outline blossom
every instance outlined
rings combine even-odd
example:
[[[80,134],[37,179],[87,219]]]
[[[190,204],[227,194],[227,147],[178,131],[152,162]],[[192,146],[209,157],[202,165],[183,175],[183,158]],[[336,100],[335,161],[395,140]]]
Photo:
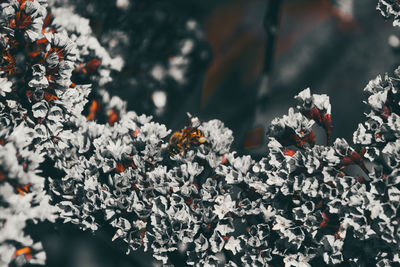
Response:
[[[331,108],[328,95],[311,94],[309,88],[297,94],[298,106],[289,110],[287,115],[273,120],[268,130],[267,153],[258,161],[249,156],[238,156],[231,148],[233,134],[220,120],[203,121],[190,115],[190,125],[174,131],[144,115],[127,110],[127,102],[107,92],[104,86],[113,81],[112,72],[118,72],[122,66],[119,57],[112,57],[94,36],[87,20],[74,14],[73,10],[57,9],[47,16],[45,1],[4,2],[1,6],[2,17],[0,21],[2,53],[0,89],[0,233],[0,264],[44,264],[45,256],[40,243],[24,231],[28,220],[37,223],[47,220],[54,223],[56,219],[76,225],[83,230],[97,231],[104,225],[113,230],[111,240],[120,239],[129,253],[142,247],[165,264],[169,264],[168,253],[185,247],[189,265],[212,266],[225,263],[229,266],[265,266],[283,262],[289,266],[310,266],[314,261],[332,265],[347,262],[385,265],[399,259],[398,221],[400,144],[399,139],[399,74],[379,76],[365,87],[369,111],[353,136],[354,146],[339,138],[330,146]],[[179,42],[177,55],[162,63],[149,64],[147,73],[161,85],[170,77],[178,84],[185,83],[189,55],[195,52],[197,43],[193,37],[186,37]],[[329,137],[326,145],[316,145],[313,127],[322,127]],[[22,70],[15,62],[17,54],[28,63]],[[26,49],[25,54],[11,47],[14,41]],[[196,31],[196,23],[183,24],[188,30]],[[365,251],[351,248],[355,244],[365,247]],[[75,78],[86,84],[75,84]],[[121,34],[117,42],[124,42]],[[22,79],[15,79],[17,71]],[[349,245],[351,253],[344,251]]]
[[[368,145],[371,144],[372,139],[372,135],[371,134],[366,132],[366,128],[361,124],[360,123],[356,132],[354,132],[353,139],[354,143],[359,143],[364,145]]]
[[[32,42],[38,40],[42,35],[41,30],[43,25],[43,21],[46,15],[45,5],[39,1],[35,0],[31,1],[6,2],[2,9],[2,17],[1,26],[5,28],[6,24],[14,35],[16,31],[22,31],[24,37],[27,41]]]
[[[213,150],[222,155],[229,152],[231,144],[233,141],[232,131],[226,128],[222,122],[218,120],[212,120],[202,124],[199,128],[203,133],[205,137],[212,146]]]
[[[398,3],[394,1],[383,0],[379,0],[377,7],[377,10],[379,10],[382,16],[388,19],[388,18],[393,19],[393,26],[398,26],[400,25],[399,20],[399,16],[400,16],[399,12],[399,8],[400,8]]]
[[[235,201],[232,201],[231,196],[229,195],[227,196],[218,196],[215,201],[217,204],[214,205],[214,212],[219,218],[220,219],[224,218],[226,214],[233,210],[233,209],[235,206]]]
[[[235,239],[235,237],[230,237],[224,247],[227,250],[233,251],[232,252],[235,256],[236,254],[237,253],[241,251],[241,241],[239,239]]]
[[[284,264],[285,262],[285,267],[291,267],[289,266],[300,267],[309,267],[311,266],[308,262],[310,258],[300,253],[299,254],[291,255],[286,256],[283,260]]]
[[[40,243],[34,243],[31,237],[23,232],[26,225],[26,221],[31,220],[36,223],[40,221],[48,220],[54,222],[57,217],[58,209],[50,204],[50,198],[44,191],[44,178],[37,175],[39,164],[44,160],[42,155],[30,150],[29,147],[33,140],[33,131],[24,124],[20,124],[16,129],[3,139],[3,143],[0,147],[0,192],[2,205],[0,215],[0,241],[1,245],[0,262],[8,264],[12,261],[44,264],[45,256]]]
[[[0,95],[4,97],[6,96],[6,93],[10,93],[12,89],[11,86],[12,88],[12,82],[8,80],[5,78],[0,78]]]
[[[327,134],[328,145],[330,141],[330,135],[332,130],[331,119],[331,106],[328,95],[322,94],[321,95],[315,94],[311,95],[310,88],[307,88],[294,97],[301,103],[297,107],[307,118],[311,119],[324,128]]]

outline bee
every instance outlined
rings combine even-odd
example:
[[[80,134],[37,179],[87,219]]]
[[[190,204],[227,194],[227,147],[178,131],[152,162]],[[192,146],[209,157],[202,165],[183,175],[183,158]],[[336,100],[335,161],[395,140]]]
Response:
[[[203,133],[198,129],[194,127],[187,127],[183,129],[174,133],[171,137],[169,141],[168,152],[173,155],[181,154],[192,146],[196,146],[206,142],[206,139]]]

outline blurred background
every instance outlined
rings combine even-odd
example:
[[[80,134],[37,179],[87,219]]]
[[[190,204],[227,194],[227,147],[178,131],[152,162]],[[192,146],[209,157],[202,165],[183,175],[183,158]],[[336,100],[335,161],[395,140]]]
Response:
[[[201,120],[220,119],[233,131],[235,139],[233,146],[240,154],[250,154],[258,159],[265,154],[265,128],[273,118],[287,114],[288,107],[296,105],[292,97],[309,86],[312,92],[327,94],[331,97],[333,129],[333,138],[343,137],[350,141],[364,111],[362,90],[370,80],[381,74],[394,71],[399,62],[399,30],[392,27],[391,22],[385,21],[376,10],[377,0],[171,0],[167,1],[149,0],[70,0],[67,4],[75,6],[76,12],[90,19],[90,23],[96,35],[112,56],[120,56],[126,61],[121,73],[113,73],[114,81],[106,86],[111,94],[118,95],[128,102],[128,109],[141,113],[152,114],[155,121],[167,124],[168,129],[179,130],[189,123],[185,112],[198,116]],[[50,226],[35,226],[35,231],[42,239],[48,255],[48,266],[70,267],[137,266],[158,266],[150,254],[139,251],[126,256],[119,242],[111,242],[112,231],[103,228],[95,234],[81,232],[68,224],[57,230]],[[176,266],[183,266],[180,255],[176,252]]]

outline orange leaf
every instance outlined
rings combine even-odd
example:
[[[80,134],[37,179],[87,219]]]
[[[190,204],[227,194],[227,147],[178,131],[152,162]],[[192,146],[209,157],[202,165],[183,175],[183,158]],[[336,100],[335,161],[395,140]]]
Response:
[[[85,118],[88,120],[94,120],[96,116],[96,113],[100,111],[99,106],[97,100],[92,100],[91,104],[89,108],[89,113],[87,117]]]
[[[30,182],[29,184],[18,186],[17,185],[16,189],[20,195],[24,196],[26,192],[27,194],[29,191],[29,189],[32,184]]]
[[[101,63],[101,61],[96,58],[95,58],[91,60],[86,64],[86,68],[89,73],[91,73],[95,72],[100,65]]]
[[[16,250],[13,256],[15,258],[20,255],[24,254],[27,259],[30,259],[32,256],[32,252],[30,248],[29,247],[26,247]]]
[[[109,113],[109,117],[108,122],[112,127],[114,124],[114,123],[119,121],[118,113],[115,110],[111,110],[107,113]]]
[[[124,172],[125,168],[123,164],[122,163],[118,163],[116,167],[116,171],[119,173],[120,173]]]
[[[45,100],[49,102],[60,98],[52,94],[45,92],[44,94],[44,98],[47,99]]]
[[[292,149],[284,149],[283,152],[284,155],[288,156],[293,157],[293,155],[294,155],[296,151]]]

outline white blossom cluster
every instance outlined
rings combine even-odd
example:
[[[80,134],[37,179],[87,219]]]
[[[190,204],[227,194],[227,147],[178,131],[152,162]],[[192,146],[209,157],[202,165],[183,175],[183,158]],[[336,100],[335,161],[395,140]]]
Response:
[[[381,14],[384,18],[393,20],[393,26],[400,26],[400,4],[398,1],[394,0],[379,0],[378,2],[377,9]]]
[[[230,131],[225,128],[220,121],[201,123],[196,118],[192,118],[192,130],[200,136],[187,140],[189,148],[176,154],[171,153],[172,149],[168,137],[171,131],[164,126],[150,121],[150,117],[138,116],[133,111],[121,115],[121,119],[113,125],[100,125],[93,122],[83,121],[77,141],[71,142],[69,157],[56,160],[56,166],[67,174],[61,179],[51,179],[50,189],[56,196],[61,212],[60,217],[67,221],[80,225],[83,229],[95,230],[103,224],[110,224],[116,229],[113,239],[121,238],[128,244],[128,252],[143,246],[146,250],[151,248],[155,258],[167,263],[169,252],[176,250],[183,244],[192,244],[194,239],[204,228],[212,230],[219,220],[224,218],[234,202],[230,201],[227,207],[225,202],[231,198],[227,193],[225,197],[218,190],[215,179],[208,175],[218,176],[212,170],[223,161],[223,156],[233,139]],[[224,139],[216,137],[218,132],[224,132]]]
[[[186,247],[187,264],[199,266],[215,266],[220,263],[229,266],[260,266],[283,263],[289,266],[306,266],[326,264],[352,263],[357,266],[374,263],[385,266],[398,259],[396,223],[391,228],[388,222],[398,222],[396,206],[400,199],[394,186],[388,196],[377,200],[377,195],[382,195],[382,176],[374,181],[375,174],[367,169],[363,151],[357,152],[343,139],[337,139],[332,146],[315,145],[312,128],[314,119],[317,125],[319,116],[309,119],[300,112],[306,104],[318,115],[329,114],[329,97],[310,94],[306,89],[295,98],[300,101],[299,110],[289,109],[289,115],[274,120],[271,126],[267,157],[256,162],[249,156],[237,157],[229,148],[232,138],[231,132],[218,121],[202,122],[191,116],[191,125],[170,137],[170,131],[164,126],[150,121],[149,117],[139,116],[132,112],[123,113],[120,120],[113,125],[82,121],[79,140],[70,143],[71,157],[57,161],[56,166],[67,173],[61,180],[52,179],[50,188],[57,197],[58,207],[62,209],[61,217],[86,229],[96,230],[101,225],[108,224],[115,228],[114,239],[120,238],[128,244],[128,252],[143,246],[145,250],[151,249],[155,258],[168,265],[168,253]],[[355,166],[360,169],[354,174],[351,169]]]
[[[355,233],[369,238],[373,240],[381,240],[382,250],[385,250],[384,255],[377,255],[384,261],[390,262],[390,260],[398,262],[400,258],[399,251],[399,220],[399,211],[400,191],[398,163],[400,159],[400,146],[399,139],[400,135],[399,98],[400,73],[398,68],[394,73],[394,77],[390,77],[389,75],[379,76],[368,84],[364,90],[368,97],[366,102],[370,109],[366,115],[367,119],[364,123],[359,124],[357,131],[353,134],[353,141],[361,149],[365,151],[364,157],[372,163],[369,175],[369,181],[358,190],[365,196],[363,200],[358,202],[356,206],[359,210],[364,209],[369,216],[363,219],[368,221],[368,225],[362,225],[355,227]]]
[[[50,201],[51,196],[45,188],[47,183],[43,177],[50,166],[44,161],[65,157],[64,152],[77,137],[74,133],[79,126],[79,121],[90,91],[90,85],[77,85],[71,81],[73,72],[79,71],[85,59],[93,53],[105,63],[103,69],[113,68],[113,63],[107,63],[109,56],[98,43],[88,42],[82,45],[84,39],[89,39],[89,33],[74,31],[73,24],[61,25],[50,13],[46,1],[11,0],[0,3],[0,44],[1,50],[0,73],[0,207],[0,266],[5,266],[12,262],[18,266],[28,262],[32,264],[44,264],[45,256],[40,242],[33,240],[25,230],[28,223],[47,220],[53,222],[59,217],[59,210]],[[94,81],[99,81],[108,75],[99,72],[90,74]],[[69,38],[68,34],[72,36],[73,40]]]
[[[312,94],[308,88],[297,95],[298,105],[281,118],[274,119],[268,129],[268,152],[262,160],[255,161],[249,156],[238,156],[229,149],[233,140],[232,132],[217,120],[203,122],[189,114],[190,125],[175,132],[145,116],[127,110],[125,101],[110,95],[103,88],[112,70],[118,71],[121,65],[102,48],[93,36],[87,21],[64,9],[50,9],[44,1],[9,0],[1,2],[0,44],[1,48],[0,79],[0,265],[33,263],[44,264],[45,256],[40,243],[32,239],[26,231],[26,224],[45,220],[77,224],[81,229],[95,231],[106,225],[114,230],[113,239],[122,239],[126,244],[128,253],[142,247],[165,265],[171,264],[171,252],[184,249],[187,264],[197,266],[275,266],[283,263],[287,266],[316,266],[346,264],[357,266],[388,266],[400,260],[399,225],[400,183],[399,179],[400,145],[399,89],[400,71],[395,71],[395,77],[383,76],[371,81],[365,89],[370,112],[354,134],[354,149],[343,139],[338,138],[330,146],[331,108],[328,96]],[[317,125],[326,131],[327,145],[316,145],[314,130]]]
[[[77,76],[86,82],[95,83],[102,86],[111,81],[111,71],[119,71],[122,69],[124,62],[121,57],[112,58],[106,50],[99,42],[93,34],[91,27],[89,25],[89,20],[74,13],[72,8],[60,7],[58,8],[53,8],[51,11],[54,18],[52,22],[52,27],[56,28],[59,31],[65,31],[76,46],[79,51],[77,61],[78,66],[75,70]],[[92,75],[97,72],[97,75]],[[86,77],[81,77],[85,75]]]
[[[4,1],[0,4],[1,14],[0,32],[1,44],[0,85],[1,83],[0,104],[0,197],[1,220],[0,235],[0,265],[4,266],[13,261],[19,266],[27,262],[44,264],[45,256],[41,244],[35,241],[24,231],[28,222],[36,223],[45,219],[54,222],[57,216],[57,208],[49,204],[50,196],[44,191],[45,181],[40,175],[39,165],[43,163],[44,156],[50,147],[57,150],[51,143],[64,126],[65,119],[63,95],[69,86],[75,58],[74,44],[64,35],[45,31],[46,23],[46,1]]]
[[[43,162],[44,158],[42,154],[34,153],[30,147],[36,135],[36,131],[22,123],[11,131],[11,128],[3,128],[0,132],[0,213],[0,266],[7,266],[11,261],[15,261],[19,266],[27,262],[39,264],[44,264],[46,257],[40,242],[35,241],[23,231],[28,221],[36,223],[41,221],[48,220],[55,223],[56,218],[57,208],[49,204],[50,196],[44,191],[45,181],[40,175],[39,165]]]

